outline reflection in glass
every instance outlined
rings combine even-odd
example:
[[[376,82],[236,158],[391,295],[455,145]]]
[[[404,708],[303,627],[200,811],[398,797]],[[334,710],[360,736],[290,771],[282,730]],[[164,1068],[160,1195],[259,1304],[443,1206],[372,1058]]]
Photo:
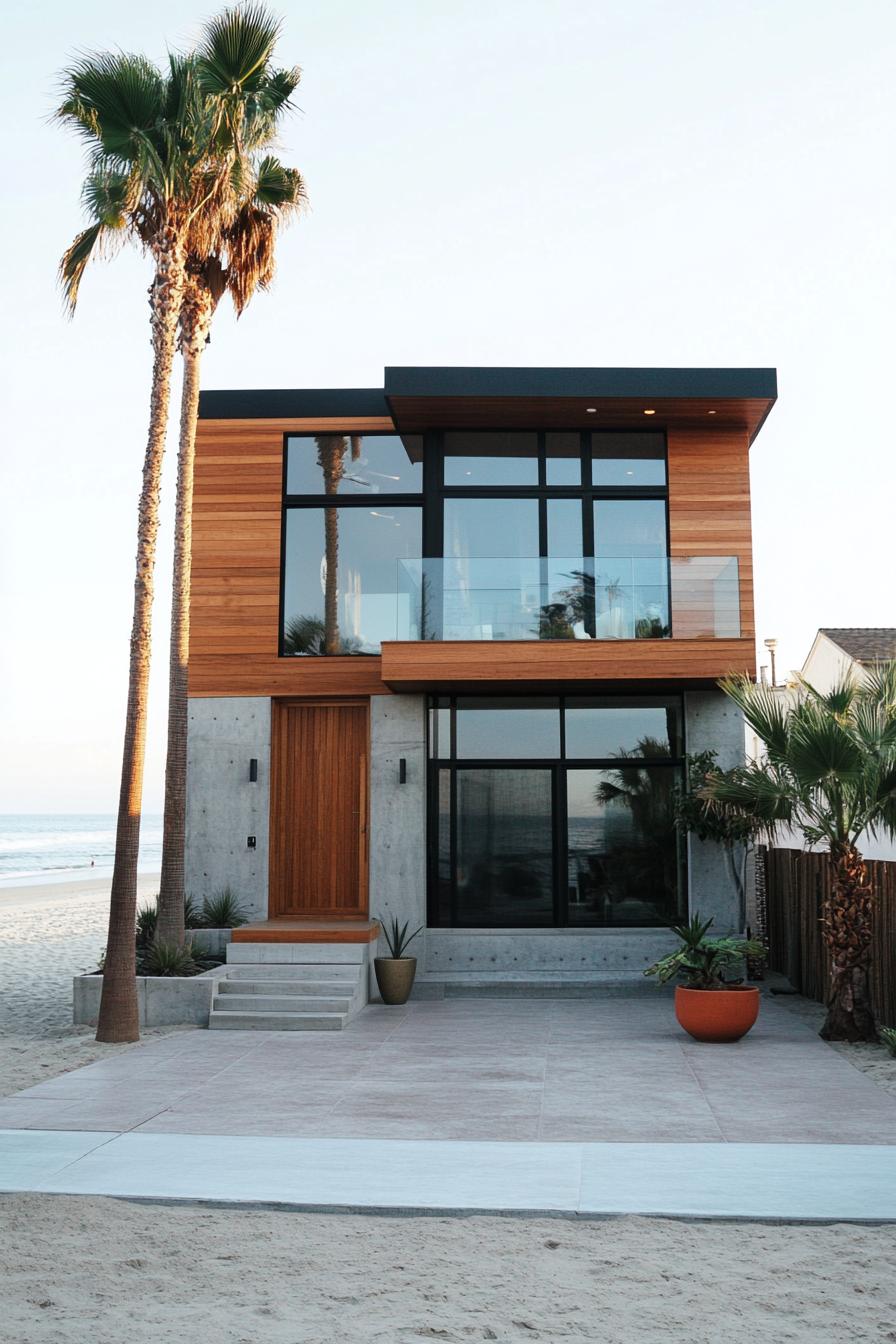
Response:
[[[670,766],[629,763],[609,770],[574,768],[567,769],[568,904],[570,925],[629,926],[658,926],[679,915],[679,849],[673,818],[673,793],[680,771]],[[647,740],[640,745],[637,754],[660,761],[667,753]]]
[[[422,490],[422,435],[376,435],[352,436],[332,434],[315,436],[290,436],[287,442],[286,494],[366,494],[417,493]]]
[[[643,740],[658,744],[657,754],[676,757],[681,754],[680,703],[678,699],[613,697],[568,697],[565,703],[566,757],[576,759],[607,759],[636,751]]]
[[[397,590],[398,561],[419,555],[421,540],[420,508],[413,507],[361,508],[298,508],[287,510],[284,582],[283,653],[299,656],[326,654],[367,654],[380,652],[381,640],[394,638],[400,619],[407,625],[409,613],[399,610],[410,598]]]
[[[552,781],[549,769],[461,769],[457,771],[456,887],[453,923],[462,926],[544,926],[553,924],[553,863]]]
[[[662,638],[670,635],[667,548],[666,509],[664,500],[615,499],[594,501],[595,565],[595,634],[597,638]]]
[[[592,434],[592,476],[594,485],[621,486],[665,485],[666,480],[665,439],[662,433],[607,433]]]
[[[557,758],[560,752],[560,722],[559,699],[549,697],[528,698],[522,697],[462,697],[457,700],[456,723],[456,752],[458,759]]]
[[[581,435],[576,431],[569,432],[550,432],[545,435],[546,469],[546,481],[548,485],[573,486],[581,486]]]
[[[538,484],[538,435],[533,432],[510,432],[469,431],[445,433],[444,438],[445,459],[444,468],[446,486],[522,486]]]

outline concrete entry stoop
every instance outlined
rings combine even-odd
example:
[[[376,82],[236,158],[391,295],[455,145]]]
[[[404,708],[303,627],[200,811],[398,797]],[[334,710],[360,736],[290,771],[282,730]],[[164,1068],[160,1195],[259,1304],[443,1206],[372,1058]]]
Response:
[[[341,1030],[367,1002],[367,980],[366,947],[348,944],[242,943],[229,945],[226,973],[218,979],[208,1023],[210,1029],[252,1030]]]

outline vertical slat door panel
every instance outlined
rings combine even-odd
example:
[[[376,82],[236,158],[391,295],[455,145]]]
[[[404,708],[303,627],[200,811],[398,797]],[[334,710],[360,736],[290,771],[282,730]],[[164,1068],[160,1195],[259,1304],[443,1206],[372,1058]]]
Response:
[[[326,919],[366,917],[368,911],[367,888],[367,814],[368,708],[366,704],[310,703],[274,703],[269,916]]]

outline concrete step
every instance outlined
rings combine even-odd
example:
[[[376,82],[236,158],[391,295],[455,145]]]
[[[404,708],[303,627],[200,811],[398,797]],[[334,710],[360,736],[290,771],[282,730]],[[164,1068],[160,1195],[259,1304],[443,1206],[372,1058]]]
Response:
[[[296,980],[248,978],[222,978],[218,981],[217,989],[218,995],[271,995],[292,996],[315,995],[341,995],[350,994],[356,984],[357,976],[338,979],[329,978]]]
[[[361,965],[354,962],[319,962],[310,957],[303,962],[291,963],[256,963],[242,964],[230,962],[227,966],[227,979],[253,979],[300,980],[314,979],[341,980],[355,981],[362,969]]]
[[[209,1017],[209,1029],[252,1030],[280,1031],[287,1030],[319,1031],[324,1030],[341,1030],[346,1023],[346,1014],[332,1012],[275,1012],[245,1011],[241,1012],[219,1011],[213,1008]]]
[[[270,994],[228,994],[216,996],[212,1005],[213,1011],[230,1012],[276,1012],[331,1013],[348,1014],[351,1007],[351,997],[329,997],[295,994],[286,995]]]
[[[501,998],[601,998],[624,992],[629,994],[642,992],[646,995],[657,993],[657,983],[645,979],[642,972],[593,972],[586,974],[553,972],[497,972],[490,975],[474,972],[445,975],[432,973],[417,976],[412,993],[414,999],[438,999],[456,997]]]
[[[227,945],[226,954],[227,964],[283,966],[292,964],[345,965],[353,964],[357,967],[366,963],[368,945],[345,943],[301,943],[231,942]]]

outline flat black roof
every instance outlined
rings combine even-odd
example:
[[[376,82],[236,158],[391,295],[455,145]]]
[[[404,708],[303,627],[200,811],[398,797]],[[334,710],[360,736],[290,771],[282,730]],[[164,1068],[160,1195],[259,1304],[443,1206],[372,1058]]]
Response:
[[[382,389],[256,389],[203,391],[200,396],[200,417],[205,419],[334,417],[341,416],[373,417],[390,415],[390,398],[411,397],[617,398],[692,399],[775,399],[778,391],[775,368],[576,368],[387,366]]]
[[[390,413],[383,389],[274,389],[208,390],[200,393],[199,417],[203,419],[296,419],[322,417],[388,417]]]
[[[572,368],[391,366],[385,369],[385,392],[387,397],[445,397],[552,397],[657,398],[774,399],[777,395],[776,369],[770,368]]]

